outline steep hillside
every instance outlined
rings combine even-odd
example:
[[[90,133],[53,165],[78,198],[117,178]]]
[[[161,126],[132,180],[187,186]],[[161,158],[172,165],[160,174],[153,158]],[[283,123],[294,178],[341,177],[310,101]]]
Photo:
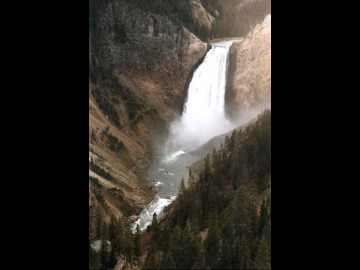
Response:
[[[244,118],[252,118],[260,110],[270,106],[271,94],[271,15],[268,15],[261,24],[258,24],[244,39],[241,43],[233,43],[230,54],[228,77],[226,97],[226,103],[227,111],[230,116],[238,116],[239,114]]]
[[[114,214],[118,218],[135,214],[140,211],[140,207],[148,203],[152,198],[152,192],[139,178],[138,173],[146,164],[149,155],[146,150],[141,144],[142,136],[137,136],[135,132],[124,130],[113,124],[100,108],[93,97],[92,92],[94,85],[90,82],[89,101],[89,153],[90,201],[90,205],[96,205],[102,207],[107,216],[106,220],[109,220],[110,214]],[[94,193],[101,193],[105,200],[105,204],[98,204],[98,200]],[[93,179],[98,179],[101,189],[97,189]],[[110,174],[109,178],[106,174]]]
[[[222,148],[207,155],[198,180],[191,179],[187,188],[182,181],[179,197],[168,208],[165,218],[159,224],[155,213],[149,233],[143,236],[152,238],[148,255],[143,268],[150,269],[271,269],[271,263],[271,111],[264,111],[255,122],[251,124],[244,130],[234,131],[226,140]]]
[[[100,209],[108,222],[112,214],[118,217],[128,217],[138,213],[142,207],[150,201],[155,192],[141,180],[141,172],[147,165],[153,150],[152,143],[161,140],[167,136],[169,122],[181,112],[186,93],[186,86],[195,67],[207,52],[207,44],[203,42],[185,28],[173,23],[169,18],[132,5],[126,0],[90,0],[89,5],[89,132],[89,206],[93,209]]]

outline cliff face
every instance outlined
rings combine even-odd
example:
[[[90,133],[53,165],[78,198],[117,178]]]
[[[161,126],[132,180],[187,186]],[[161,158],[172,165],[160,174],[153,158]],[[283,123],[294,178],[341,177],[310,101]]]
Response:
[[[167,126],[170,120],[180,113],[186,94],[186,85],[189,77],[194,68],[205,55],[208,46],[183,27],[177,26],[166,17],[139,9],[122,0],[91,0],[90,4],[89,23],[89,166],[89,174],[91,178],[89,182],[89,206],[101,206],[106,214],[112,213],[119,217],[135,214],[152,199],[153,192],[141,179],[141,171],[146,167],[153,150],[150,142],[156,139],[160,140],[166,136]]]
[[[123,84],[127,86],[142,100],[166,116],[170,115],[172,111],[179,111],[184,93],[184,85],[192,66],[198,62],[206,53],[207,46],[186,29],[175,25],[167,17],[143,11],[135,6],[130,5],[125,1],[111,1],[104,7],[95,11],[94,21],[97,27],[90,34],[93,47],[97,47],[97,51],[93,48],[91,57],[92,61],[90,68],[95,72],[94,77],[98,77],[95,71],[99,70],[116,74]]]
[[[270,106],[271,96],[271,15],[267,15],[263,22],[255,27],[244,39],[242,43],[234,43],[231,49],[229,63],[229,68],[226,99],[227,109],[230,116],[238,116],[239,114],[245,118],[248,114],[250,118],[257,112],[262,109]]]

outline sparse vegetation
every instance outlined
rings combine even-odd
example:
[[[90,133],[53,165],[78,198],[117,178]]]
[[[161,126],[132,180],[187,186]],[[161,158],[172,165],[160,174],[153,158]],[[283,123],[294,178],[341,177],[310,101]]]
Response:
[[[111,75],[109,80],[108,80],[104,82],[107,88],[112,89],[112,94],[117,97],[119,97],[125,102],[127,109],[130,122],[133,122],[136,117],[143,111],[146,109],[144,104],[127,88],[122,86],[118,79],[115,75]]]
[[[92,128],[91,138],[93,142],[96,142],[96,135],[93,129]]]
[[[102,188],[101,184],[99,182],[98,178],[90,176],[89,175],[89,179],[96,187],[101,188]]]
[[[89,165],[90,169],[97,174],[102,177],[110,181],[112,181],[112,178],[109,172],[107,172],[103,169],[94,163],[92,162],[90,162]]]
[[[96,101],[100,108],[104,113],[104,114],[108,116],[109,120],[113,122],[114,124],[118,126],[120,125],[119,121],[119,117],[118,112],[114,109],[113,105],[109,102],[103,93],[102,94],[99,88],[94,88],[96,89],[93,89],[92,93]]]
[[[123,143],[116,138],[118,137],[113,136],[110,134],[108,134],[108,138],[110,145],[109,144],[109,149],[113,151],[118,153],[119,152],[124,149],[125,149],[125,147]]]
[[[101,138],[101,140],[106,142],[108,148],[113,151],[117,153],[118,153],[123,150],[125,150],[125,147],[123,143],[116,137],[109,133],[109,126],[102,131]]]
[[[134,124],[138,119],[139,115],[141,115],[147,110],[144,104],[127,88],[122,86],[117,77],[113,74],[109,74],[99,83],[100,87],[93,90],[93,94],[96,101],[99,105],[100,109],[108,116],[110,120],[118,126],[120,126],[119,117],[118,113],[114,108],[120,104],[119,99],[123,100],[126,106],[130,123]],[[109,96],[109,94],[104,91],[101,92],[99,89],[109,89],[113,96]]]

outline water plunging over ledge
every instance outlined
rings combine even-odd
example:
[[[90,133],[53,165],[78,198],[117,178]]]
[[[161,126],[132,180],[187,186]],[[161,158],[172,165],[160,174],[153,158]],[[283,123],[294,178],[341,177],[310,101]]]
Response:
[[[141,212],[137,221],[133,223],[133,230],[138,224],[141,230],[145,230],[151,223],[154,212],[161,215],[163,209],[168,205],[176,198],[182,178],[188,180],[188,172],[187,168],[198,158],[190,153],[213,137],[226,132],[234,128],[235,124],[226,119],[225,110],[225,97],[227,70],[230,47],[232,43],[242,41],[240,40],[229,40],[220,42],[212,43],[211,48],[207,53],[201,65],[197,68],[189,85],[187,99],[181,119],[174,121],[171,125],[171,135],[168,141],[165,143],[163,156],[158,159],[150,166],[145,175],[145,179],[152,181],[159,188],[159,192],[153,201],[146,207]]]

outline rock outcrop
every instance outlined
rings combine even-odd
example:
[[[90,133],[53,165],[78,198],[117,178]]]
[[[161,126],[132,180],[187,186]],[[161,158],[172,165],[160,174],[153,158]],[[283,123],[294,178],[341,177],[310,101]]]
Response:
[[[267,15],[263,22],[255,27],[244,39],[241,43],[233,43],[230,54],[228,78],[226,99],[227,111],[230,116],[236,117],[241,116],[245,118],[251,118],[260,110],[270,106],[271,96],[271,15]]]

